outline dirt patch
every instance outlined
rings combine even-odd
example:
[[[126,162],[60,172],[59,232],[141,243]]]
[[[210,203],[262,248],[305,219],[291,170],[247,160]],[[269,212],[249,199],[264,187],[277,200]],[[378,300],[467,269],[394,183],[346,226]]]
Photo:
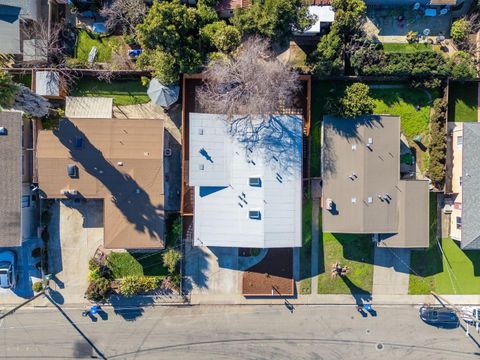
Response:
[[[290,248],[281,248],[279,249],[270,249],[262,261],[248,269],[243,275],[242,292],[244,296],[294,296],[293,265],[293,250]]]

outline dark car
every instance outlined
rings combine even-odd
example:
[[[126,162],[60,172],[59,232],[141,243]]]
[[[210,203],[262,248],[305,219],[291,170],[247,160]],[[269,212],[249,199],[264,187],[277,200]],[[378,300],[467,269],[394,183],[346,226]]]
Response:
[[[429,306],[422,306],[419,311],[421,319],[428,324],[433,325],[440,327],[444,327],[453,328],[459,326],[459,319],[456,313],[453,309],[447,307]]]

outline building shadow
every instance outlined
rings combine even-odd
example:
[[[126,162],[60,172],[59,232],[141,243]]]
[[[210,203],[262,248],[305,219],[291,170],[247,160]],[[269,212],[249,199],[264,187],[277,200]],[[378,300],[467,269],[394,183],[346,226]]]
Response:
[[[60,125],[59,130],[54,131],[54,135],[58,137],[59,141],[68,149],[72,160],[81,165],[84,170],[99,181],[102,185],[106,187],[111,194],[111,199],[105,201],[112,201],[130,223],[133,224],[138,232],[148,233],[151,238],[164,239],[163,228],[158,218],[163,218],[163,206],[160,204],[156,205],[152,204],[149,194],[138,184],[133,177],[116,169],[109,160],[105,158],[102,152],[91,143],[87,135],[68,119],[64,119]],[[77,139],[83,139],[81,147],[76,147]],[[82,177],[82,169],[80,169],[79,176]],[[163,176],[163,174],[157,174],[154,176]]]

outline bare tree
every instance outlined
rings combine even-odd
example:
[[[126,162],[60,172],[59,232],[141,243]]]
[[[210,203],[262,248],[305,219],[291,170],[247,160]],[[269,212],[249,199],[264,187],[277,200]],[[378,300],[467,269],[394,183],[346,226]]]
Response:
[[[284,113],[285,109],[292,106],[294,98],[300,87],[299,77],[296,71],[277,60],[270,51],[268,41],[258,37],[253,37],[244,42],[234,56],[211,63],[204,74],[204,84],[197,92],[196,96],[201,108],[208,112],[222,114],[226,114],[230,120],[235,115],[248,115],[265,116]]]
[[[23,27],[23,35],[28,41],[24,46],[23,60],[22,64],[24,67],[47,68],[58,73],[63,83],[67,86],[75,82],[78,78],[78,74],[67,66],[62,37],[62,34],[65,29],[64,23],[58,23],[50,27],[46,21],[33,22]]]
[[[135,34],[135,29],[136,25],[142,22],[147,12],[147,8],[143,0],[113,0],[111,5],[105,5],[99,13],[106,19],[105,23],[108,29],[113,29],[120,27],[124,33],[128,33]]]

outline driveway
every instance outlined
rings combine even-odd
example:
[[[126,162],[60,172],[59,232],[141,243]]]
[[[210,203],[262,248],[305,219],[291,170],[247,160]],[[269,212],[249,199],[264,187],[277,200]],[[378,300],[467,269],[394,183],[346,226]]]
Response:
[[[410,249],[404,249],[380,247],[375,247],[374,262],[373,295],[408,295],[410,269]]]
[[[213,296],[218,295],[232,295],[241,293],[240,284],[240,276],[242,272],[238,270],[239,264],[238,248],[202,247],[196,246],[192,246],[190,241],[187,241],[185,251],[185,275],[187,279],[184,285],[185,290],[189,292],[193,298],[197,294]]]
[[[40,262],[40,257],[33,257],[32,252],[36,247],[40,248],[42,241],[34,238],[23,241],[22,247],[8,248],[2,248],[1,251],[5,251],[9,250],[15,252],[17,264],[16,270],[18,275],[16,288],[13,290],[0,288],[0,304],[10,304],[19,303],[33,296],[32,283],[41,279],[41,274],[35,265]]]
[[[59,303],[82,303],[84,299],[84,294],[88,284],[88,262],[99,246],[103,244],[103,202],[98,200],[90,200],[74,206],[69,200],[55,202],[51,208],[52,218],[49,228],[50,234],[49,249],[49,270],[54,276],[51,286],[55,300]]]

